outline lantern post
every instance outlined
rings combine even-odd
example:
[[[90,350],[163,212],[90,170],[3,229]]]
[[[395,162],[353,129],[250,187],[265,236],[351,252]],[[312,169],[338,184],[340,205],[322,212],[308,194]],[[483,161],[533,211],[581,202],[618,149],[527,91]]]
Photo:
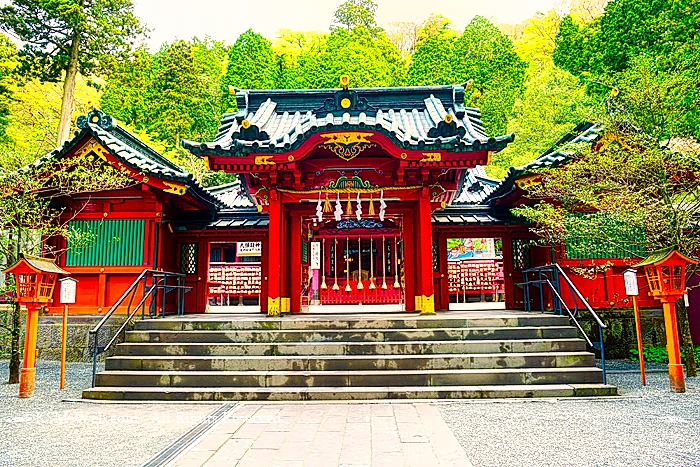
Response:
[[[687,266],[697,264],[697,262],[683,255],[673,248],[668,248],[653,253],[636,267],[643,267],[650,291],[650,295],[661,301],[663,307],[669,360],[669,372],[671,391],[681,393],[686,390],[682,363],[680,353],[680,347],[675,302],[686,294],[686,276]]]
[[[627,295],[632,297],[636,328],[636,333],[640,366],[641,380],[642,385],[646,386],[646,379],[644,358],[643,349],[643,341],[640,315],[637,298],[639,294],[636,269],[627,269],[623,274],[626,292]]]
[[[19,261],[2,273],[7,274],[14,274],[17,291],[16,299],[19,304],[25,305],[28,311],[26,328],[23,363],[20,374],[19,398],[29,398],[33,396],[35,383],[38,323],[39,309],[53,301],[53,293],[59,274],[69,274],[56,265],[54,260],[21,254]]]

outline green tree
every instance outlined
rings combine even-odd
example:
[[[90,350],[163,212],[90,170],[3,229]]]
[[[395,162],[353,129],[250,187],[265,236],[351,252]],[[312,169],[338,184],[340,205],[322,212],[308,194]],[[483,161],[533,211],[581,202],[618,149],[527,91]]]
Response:
[[[456,58],[453,68],[455,76],[461,81],[474,80],[473,94],[466,96],[467,104],[482,109],[484,123],[491,134],[502,134],[506,133],[508,120],[512,115],[513,106],[524,85],[527,63],[521,59],[515,51],[512,41],[484,17],[476,16],[469,24],[457,41],[455,46]]]
[[[225,109],[225,97],[221,85],[226,65],[227,49],[219,42],[194,38],[190,41],[179,41],[163,45],[159,51],[152,55],[145,50],[139,50],[130,61],[121,63],[107,81],[101,100],[101,108],[119,120],[167,157],[190,171],[203,183],[208,184],[214,175],[207,171],[199,159],[194,158],[180,147],[181,139],[209,140],[216,135],[220,117]]]
[[[377,3],[372,0],[347,0],[338,7],[334,14],[334,22],[330,29],[336,29],[341,28],[350,31],[358,26],[362,26],[367,30],[373,32],[377,29],[376,18]]]
[[[455,83],[457,81],[453,68],[456,62],[455,43],[455,35],[448,32],[441,32],[441,33],[428,36],[422,39],[418,44],[407,73],[407,84],[415,86],[420,85],[442,85]]]
[[[517,134],[516,141],[494,156],[494,166],[489,169],[492,176],[504,176],[509,167],[523,165],[537,158],[552,146],[580,122],[591,120],[596,101],[587,94],[579,79],[567,72],[550,64],[542,68],[531,68],[523,93],[514,103],[514,116],[509,120],[508,131]]]
[[[277,65],[272,50],[271,42],[259,34],[251,30],[248,30],[239,36],[234,45],[230,48],[228,56],[228,66],[223,81],[224,92],[228,92],[229,86],[244,89],[274,89],[278,79]],[[227,102],[230,109],[235,108],[235,99],[232,95]]]
[[[0,142],[7,142],[8,138],[7,129],[9,122],[12,101],[15,87],[17,83],[16,70],[18,63],[18,56],[16,46],[4,35],[0,34]]]
[[[24,43],[21,52],[23,68],[28,74],[49,81],[57,81],[63,77],[63,95],[58,131],[58,144],[69,138],[77,73],[88,75],[101,70],[108,61],[104,60],[105,56],[124,56],[130,49],[135,39],[143,33],[143,28],[134,14],[132,0],[13,0],[12,5],[0,8],[0,28],[14,35]]]

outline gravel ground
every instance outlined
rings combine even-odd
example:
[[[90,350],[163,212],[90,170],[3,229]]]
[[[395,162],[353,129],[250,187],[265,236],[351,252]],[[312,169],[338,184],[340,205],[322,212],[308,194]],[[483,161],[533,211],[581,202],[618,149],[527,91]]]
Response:
[[[35,396],[31,399],[18,399],[18,385],[0,384],[0,466],[65,467],[117,466],[122,467],[140,465],[218,407],[208,404],[196,405],[150,404],[96,404],[61,402],[66,399],[79,399],[83,389],[90,386],[91,364],[68,363],[66,374],[66,390],[59,391],[60,363],[39,361],[38,365]],[[0,381],[6,382],[8,375],[7,360],[0,360]]]
[[[667,374],[657,373],[647,374],[647,387],[641,387],[640,374],[623,373],[608,375],[608,382],[617,386],[624,397],[616,400],[584,400],[518,401],[487,403],[473,402],[440,404],[441,414],[457,437],[475,467],[504,466],[700,466],[700,378],[691,378],[686,381],[687,391],[684,395],[671,393]],[[638,368],[638,362],[611,362],[616,371]],[[664,368],[656,364],[653,368]]]

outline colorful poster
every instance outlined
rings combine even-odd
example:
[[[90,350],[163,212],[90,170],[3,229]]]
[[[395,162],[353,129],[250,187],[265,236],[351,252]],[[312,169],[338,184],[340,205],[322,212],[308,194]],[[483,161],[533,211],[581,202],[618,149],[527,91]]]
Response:
[[[474,259],[495,259],[496,257],[494,238],[451,238],[447,240],[448,261],[458,261]]]

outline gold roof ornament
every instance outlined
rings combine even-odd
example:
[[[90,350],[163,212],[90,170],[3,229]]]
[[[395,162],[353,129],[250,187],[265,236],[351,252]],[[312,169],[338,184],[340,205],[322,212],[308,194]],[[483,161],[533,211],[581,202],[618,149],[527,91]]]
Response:
[[[340,87],[341,85],[342,89],[347,90],[349,86],[350,80],[349,76],[345,74],[343,74],[340,78]]]
[[[236,88],[234,86],[228,85],[228,91],[230,95],[235,96],[236,94]]]

